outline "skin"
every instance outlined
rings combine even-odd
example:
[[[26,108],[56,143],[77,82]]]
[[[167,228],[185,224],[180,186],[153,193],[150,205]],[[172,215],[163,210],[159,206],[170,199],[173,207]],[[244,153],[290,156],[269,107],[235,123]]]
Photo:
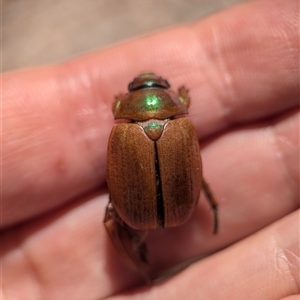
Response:
[[[299,289],[299,21],[299,1],[273,1],[246,3],[198,22],[169,30],[135,40],[61,64],[3,74],[2,81],[3,128],[2,153],[2,295],[4,300],[17,299],[183,299],[298,299]],[[212,235],[212,220],[208,205],[202,196],[191,219],[181,227],[157,231],[148,236],[150,267],[154,273],[195,257],[204,257],[172,277],[149,286],[145,285],[139,273],[124,263],[112,245],[103,225],[104,213],[108,198],[105,182],[106,150],[109,133],[114,123],[111,108],[114,96],[125,91],[129,80],[148,69],[168,79],[174,90],[183,84],[189,89],[191,98],[190,117],[196,128],[201,143],[204,174],[219,202],[220,228],[218,235]]]

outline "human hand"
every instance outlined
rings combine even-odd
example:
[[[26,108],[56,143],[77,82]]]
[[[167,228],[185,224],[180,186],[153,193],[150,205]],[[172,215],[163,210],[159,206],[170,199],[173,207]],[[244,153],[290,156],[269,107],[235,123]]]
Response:
[[[299,293],[299,63],[298,1],[261,1],[241,5],[197,23],[153,35],[58,65],[4,74],[2,80],[3,91],[2,196],[2,249],[3,299],[161,299],[281,299]],[[170,278],[150,286],[143,286],[141,275],[126,266],[114,248],[103,226],[104,211],[109,199],[105,185],[106,150],[109,133],[114,123],[111,108],[115,95],[125,91],[128,82],[140,72],[151,70],[168,79],[174,90],[183,83],[190,91],[191,101],[189,115],[196,127],[201,143],[204,174],[219,202],[220,228],[218,235],[212,235],[212,220],[206,200],[201,199],[191,219],[181,227],[152,232],[148,240],[150,264],[153,271],[169,268],[192,258],[208,256]]]

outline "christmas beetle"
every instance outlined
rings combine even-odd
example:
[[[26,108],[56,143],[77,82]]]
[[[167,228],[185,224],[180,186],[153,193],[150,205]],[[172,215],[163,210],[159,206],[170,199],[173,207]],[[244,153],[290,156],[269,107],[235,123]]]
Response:
[[[114,118],[124,120],[113,127],[109,140],[108,149],[107,180],[110,196],[110,200],[106,210],[104,224],[116,248],[125,258],[136,266],[147,278],[146,269],[147,263],[146,246],[143,241],[148,230],[160,227],[168,227],[177,226],[183,223],[190,217],[199,198],[201,189],[205,192],[214,214],[214,233],[217,233],[218,225],[217,204],[209,188],[202,175],[202,167],[197,135],[192,122],[187,117],[190,100],[187,90],[183,87],[179,88],[177,94],[169,89],[170,85],[165,79],[152,73],[143,73],[134,79],[128,86],[129,93],[117,97],[113,107]]]

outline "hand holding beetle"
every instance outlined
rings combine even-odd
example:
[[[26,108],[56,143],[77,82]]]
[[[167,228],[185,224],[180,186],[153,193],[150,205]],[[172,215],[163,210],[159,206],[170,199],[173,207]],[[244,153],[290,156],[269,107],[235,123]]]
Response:
[[[3,75],[3,124],[2,257],[3,295],[8,299],[66,299],[156,299],[160,297],[171,299],[279,299],[299,293],[299,234],[299,83],[297,1],[261,1],[242,5],[214,16],[192,26],[176,29],[122,45],[108,51],[89,55],[65,64]],[[123,91],[127,81],[142,70],[153,70],[169,79],[174,87],[184,84],[190,91],[192,99],[189,114],[201,140],[204,175],[210,184],[219,203],[220,227],[218,236],[212,235],[212,222],[208,204],[201,199],[190,219],[180,227],[159,230],[158,234],[149,236],[149,259],[153,269],[165,269],[195,257],[208,257],[198,261],[169,279],[149,287],[133,288],[144,284],[140,274],[128,268],[112,245],[102,224],[108,197],[105,185],[106,147],[113,120],[110,109],[113,96]],[[120,60],[116,60],[118,53],[122,53]],[[165,45],[160,50],[156,45]]]

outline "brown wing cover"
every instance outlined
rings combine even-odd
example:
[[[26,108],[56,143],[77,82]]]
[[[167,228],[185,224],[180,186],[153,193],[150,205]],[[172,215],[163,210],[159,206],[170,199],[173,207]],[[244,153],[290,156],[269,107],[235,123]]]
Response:
[[[162,192],[162,196],[164,204],[164,214],[165,222],[164,227],[169,227],[178,225],[186,221],[191,214],[200,194],[201,189],[202,167],[197,136],[194,128],[191,122],[188,118],[179,118],[168,122],[161,137],[157,142],[157,146]]]
[[[110,192],[110,200],[121,218],[132,228],[141,229],[157,228],[156,180],[155,171],[155,155],[154,142],[149,139],[139,125],[135,124],[124,123],[115,125],[112,131],[110,138],[108,152],[107,180]]]

